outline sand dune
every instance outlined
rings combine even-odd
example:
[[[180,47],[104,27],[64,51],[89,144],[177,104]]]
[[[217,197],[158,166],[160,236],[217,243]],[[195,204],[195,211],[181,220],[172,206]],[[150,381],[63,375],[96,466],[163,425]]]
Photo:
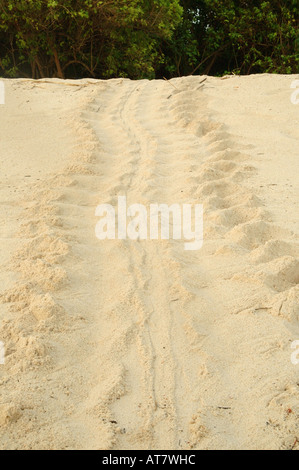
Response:
[[[299,449],[298,415],[299,411],[298,365],[291,364],[292,342],[299,340],[298,181],[298,107],[290,102],[292,76],[261,76],[216,78],[190,77],[170,81],[131,81],[122,79],[109,81],[5,80],[6,104],[0,107],[1,140],[0,225],[1,248],[0,339],[5,345],[5,365],[0,365],[0,449],[141,449],[166,450],[195,449]],[[204,204],[204,246],[200,251],[186,252],[179,240],[163,241],[97,240],[95,209],[100,204],[116,205],[118,196],[126,196],[129,204]]]

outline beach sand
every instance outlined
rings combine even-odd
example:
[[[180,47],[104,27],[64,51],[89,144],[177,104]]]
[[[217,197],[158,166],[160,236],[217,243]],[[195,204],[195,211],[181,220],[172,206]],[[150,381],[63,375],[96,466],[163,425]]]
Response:
[[[5,364],[0,366],[0,449],[201,450],[225,449],[238,450],[299,449],[299,366],[291,363],[292,343],[299,339],[298,182],[298,137],[299,105],[291,104],[291,85],[297,76],[262,75],[245,77],[189,77],[165,81],[132,81],[121,79],[107,81],[5,80],[6,104],[0,106],[0,242],[0,339],[5,349]],[[129,204],[204,204],[204,245],[200,251],[184,251],[184,241],[97,240],[95,209],[100,204],[116,205],[118,196],[126,196]]]

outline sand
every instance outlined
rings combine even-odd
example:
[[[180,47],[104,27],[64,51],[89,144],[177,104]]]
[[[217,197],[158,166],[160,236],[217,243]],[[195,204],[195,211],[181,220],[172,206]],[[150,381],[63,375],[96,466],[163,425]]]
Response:
[[[5,80],[6,104],[0,106],[0,154],[1,170],[0,193],[0,339],[5,345],[5,364],[0,366],[0,449],[149,449],[153,450],[250,449],[299,449],[299,366],[291,363],[292,343],[299,339],[298,182],[298,105],[291,104],[291,85],[297,76],[262,76],[214,78],[189,77],[168,81],[113,81]],[[118,196],[127,196],[129,203],[204,204],[204,245],[200,251],[184,252],[182,241],[165,241],[97,240],[95,209],[100,204],[116,204]]]

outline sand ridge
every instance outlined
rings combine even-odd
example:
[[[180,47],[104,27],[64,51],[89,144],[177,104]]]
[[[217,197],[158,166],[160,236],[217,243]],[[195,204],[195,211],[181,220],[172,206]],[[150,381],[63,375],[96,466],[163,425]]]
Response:
[[[127,80],[63,82],[57,81],[5,81],[9,93],[24,110],[11,118],[21,129],[28,101],[36,113],[35,126],[52,142],[43,150],[37,137],[30,142],[32,160],[28,157],[29,166],[9,173],[12,163],[23,156],[19,147],[9,161],[2,161],[7,175],[1,186],[1,215],[4,245],[1,252],[3,288],[0,294],[0,339],[6,345],[6,365],[0,367],[0,448],[50,449],[294,449],[298,447],[298,369],[291,362],[291,343],[298,338],[298,234],[295,214],[287,212],[296,199],[297,171],[281,173],[280,203],[269,197],[277,170],[284,160],[277,142],[274,162],[268,133],[258,133],[265,114],[264,105],[273,106],[272,89],[280,92],[269,125],[277,130],[275,116],[286,116],[282,142],[288,146],[289,158],[298,168],[296,135],[288,127],[288,115],[296,121],[298,111],[288,98],[290,77],[266,76],[222,79],[190,77],[170,81],[131,81]],[[95,236],[95,208],[101,203],[116,205],[118,195],[127,196],[128,203],[203,203],[205,210],[205,242],[202,251],[186,253],[178,241],[98,241]],[[253,108],[250,98],[257,82],[260,88]],[[0,155],[4,155],[11,141],[4,137]],[[22,181],[20,175],[29,169],[33,176]],[[10,193],[13,183],[17,186],[14,198]],[[244,105],[248,113],[243,128]],[[40,112],[47,117],[39,124]]]

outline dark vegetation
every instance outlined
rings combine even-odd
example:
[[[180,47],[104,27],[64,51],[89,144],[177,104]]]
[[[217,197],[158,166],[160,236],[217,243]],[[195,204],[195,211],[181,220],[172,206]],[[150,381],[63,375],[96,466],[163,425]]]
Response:
[[[73,78],[90,77],[97,78],[128,77],[133,79],[170,77],[192,74],[205,74],[222,75],[228,73],[242,74],[259,73],[299,73],[299,36],[298,32],[299,0],[273,0],[269,1],[253,0],[43,0],[0,0],[0,76],[41,78],[46,77]]]

